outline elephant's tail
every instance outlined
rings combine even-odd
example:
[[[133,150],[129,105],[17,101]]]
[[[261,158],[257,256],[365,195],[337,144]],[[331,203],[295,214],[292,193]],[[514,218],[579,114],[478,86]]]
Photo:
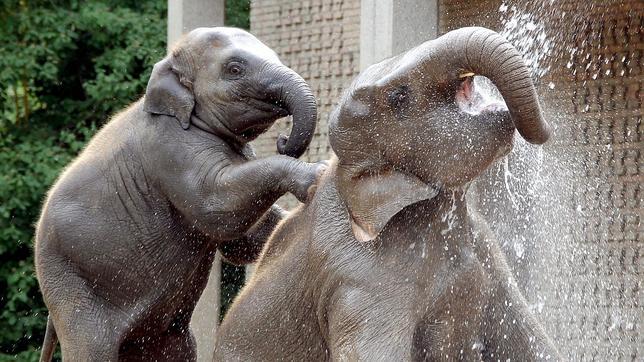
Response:
[[[52,360],[53,353],[54,353],[58,340],[56,333],[51,316],[48,316],[46,330],[44,339],[40,358],[40,362],[48,362]]]

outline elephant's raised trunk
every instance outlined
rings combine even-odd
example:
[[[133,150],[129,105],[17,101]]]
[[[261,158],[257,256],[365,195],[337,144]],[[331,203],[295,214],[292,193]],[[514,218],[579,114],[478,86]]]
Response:
[[[520,134],[530,143],[539,144],[545,143],[550,136],[550,129],[542,114],[534,85],[531,79],[529,71],[517,49],[499,34],[486,28],[476,27],[468,27],[449,32],[439,39],[436,54],[450,66],[457,67],[457,71],[464,73],[471,72],[489,78],[499,90],[507,105],[515,126]]]
[[[317,120],[317,107],[316,100],[310,88],[304,79],[292,70],[286,67],[280,67],[279,70],[284,79],[280,87],[280,102],[293,117],[293,124],[290,136],[279,135],[277,142],[278,153],[296,158],[302,155],[312,140],[316,126]]]

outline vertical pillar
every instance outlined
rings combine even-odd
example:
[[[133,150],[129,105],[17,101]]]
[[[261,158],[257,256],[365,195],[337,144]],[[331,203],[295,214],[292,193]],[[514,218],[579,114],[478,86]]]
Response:
[[[168,0],[168,26],[167,30],[168,50],[184,34],[198,27],[224,26],[225,0]],[[219,319],[221,258],[217,256],[210,272],[208,284],[195,308],[190,324],[196,340],[198,361],[212,361],[213,356],[215,332]]]
[[[245,283],[248,283],[252,276],[255,270],[255,264],[250,264],[245,266]]]
[[[224,26],[225,0],[168,0],[168,25],[167,29],[168,49],[184,34],[198,27],[203,27]]]
[[[206,361],[212,361],[213,357],[215,332],[219,321],[220,303],[220,284],[221,258],[218,253],[210,271],[208,283],[202,294],[202,295],[195,308],[190,324],[191,329],[195,337],[197,346],[197,359],[199,362]]]
[[[389,57],[400,53],[426,41],[438,37],[438,0],[361,0],[360,54],[360,68],[364,69],[370,65]]]

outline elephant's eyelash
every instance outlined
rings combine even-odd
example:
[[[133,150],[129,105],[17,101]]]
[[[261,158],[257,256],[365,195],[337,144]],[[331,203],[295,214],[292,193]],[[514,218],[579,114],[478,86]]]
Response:
[[[404,104],[408,102],[410,97],[409,92],[409,86],[400,86],[389,93],[388,97],[388,101],[391,106],[395,108],[399,108]]]

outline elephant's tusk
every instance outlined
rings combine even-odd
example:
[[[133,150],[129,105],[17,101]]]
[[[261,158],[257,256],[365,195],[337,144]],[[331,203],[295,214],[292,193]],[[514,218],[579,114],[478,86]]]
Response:
[[[470,77],[475,75],[475,73],[473,72],[467,72],[459,75],[459,79]]]

